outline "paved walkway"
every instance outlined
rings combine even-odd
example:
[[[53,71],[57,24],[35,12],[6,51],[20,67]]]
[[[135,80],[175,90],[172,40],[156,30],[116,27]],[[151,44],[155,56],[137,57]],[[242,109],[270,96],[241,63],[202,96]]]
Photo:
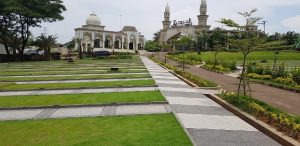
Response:
[[[144,73],[111,73],[95,74],[74,74],[58,75],[36,75],[20,76],[0,76],[0,78],[31,78],[46,77],[44,78],[51,77],[63,77],[78,76],[92,76],[105,75],[109,76],[112,75],[110,76],[117,75],[144,75],[149,73],[146,72],[142,72]]]
[[[79,83],[96,82],[102,82],[119,81],[126,81],[143,80],[150,80],[153,78],[123,78],[125,79],[122,78],[118,79],[98,79],[82,80],[59,80],[43,81],[31,81],[17,82],[14,83],[18,84],[43,84],[60,83]]]
[[[98,93],[117,92],[126,92],[145,91],[154,91],[159,89],[156,87],[137,87],[123,88],[119,88],[115,87],[117,88],[108,88],[90,89],[77,89],[59,90],[40,90],[22,91],[14,91],[0,92],[0,97],[3,96],[9,96],[28,95],[50,95],[67,94],[73,94],[92,93]]]
[[[127,115],[131,115],[150,114],[154,114],[167,113],[171,112],[170,109],[169,105],[163,104],[151,104],[147,105],[130,105],[108,106],[103,106],[87,107],[65,108],[38,109],[18,110],[4,110],[0,111],[0,121],[17,120],[39,119],[58,118],[82,117],[91,117],[104,116]]]
[[[298,93],[293,92],[276,88],[260,84],[255,83],[251,83],[252,96],[257,99],[261,101],[265,102],[271,105],[276,108],[280,109],[294,115],[300,116],[300,94]],[[231,92],[236,92],[238,87],[239,80],[236,78],[221,74],[215,73],[201,68],[195,67],[197,66],[186,65],[186,71],[187,71],[193,74],[214,82],[221,86],[221,88]],[[178,66],[179,64],[178,62],[168,59],[168,63],[174,66]],[[163,56],[161,56],[161,60],[164,60]]]
[[[192,88],[185,83],[150,60],[148,58],[142,57],[142,59],[148,70],[158,84],[159,88],[169,102],[172,109],[177,117],[192,139],[195,145],[208,146],[270,146],[275,146],[280,145],[273,140],[239,118],[228,111],[201,93],[202,90],[199,90]]]

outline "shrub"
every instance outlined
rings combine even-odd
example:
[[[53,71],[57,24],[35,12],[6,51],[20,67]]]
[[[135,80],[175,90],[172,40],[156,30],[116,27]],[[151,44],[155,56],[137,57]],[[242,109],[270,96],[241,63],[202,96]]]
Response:
[[[275,68],[275,70],[273,70],[272,74],[273,78],[283,77],[284,78],[288,76],[288,72],[287,71],[284,63],[282,63],[282,64]]]
[[[264,68],[263,75],[272,75],[272,70],[270,66],[271,65],[268,65]]]
[[[299,85],[300,83],[300,69],[299,68],[295,68],[292,72],[291,70],[291,74],[294,81]]]
[[[255,69],[256,67],[255,63],[251,62],[249,63],[248,63],[246,67],[248,68],[246,68],[247,72],[248,73],[255,73]]]
[[[275,125],[276,128],[281,131],[285,132],[291,137],[298,139],[300,132],[300,125],[296,121],[296,117],[290,115],[286,113],[279,111],[274,111],[274,108],[273,108],[266,104],[262,102],[255,100],[251,97],[238,96],[237,94],[224,91],[222,91],[220,95],[223,99],[239,108],[248,113],[260,119],[266,119],[268,124]]]
[[[259,75],[255,73],[251,73],[247,75],[249,78],[257,79],[264,80],[271,80],[272,78],[272,76],[270,75]]]
[[[292,78],[285,78],[279,77],[274,80],[279,83],[293,86],[296,85],[296,84]]]
[[[226,61],[221,61],[221,65],[225,68],[229,68],[231,70],[236,70],[237,69],[236,65],[236,61],[230,61],[232,62]]]
[[[259,65],[255,67],[255,73],[261,75],[263,75],[264,71],[264,67]]]

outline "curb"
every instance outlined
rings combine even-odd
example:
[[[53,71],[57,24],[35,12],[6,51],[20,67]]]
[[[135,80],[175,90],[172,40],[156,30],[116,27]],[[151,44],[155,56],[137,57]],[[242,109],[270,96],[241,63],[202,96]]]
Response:
[[[40,106],[24,107],[20,107],[4,108],[0,108],[0,111],[9,110],[22,110],[39,109],[45,109],[62,108],[73,108],[90,107],[94,107],[111,106],[120,106],[129,105],[127,106],[134,105],[147,105],[164,104],[169,104],[169,102],[167,101],[155,101],[151,102],[130,102],[118,103],[100,104],[92,104],[74,105],[60,105],[44,106]]]
[[[219,97],[215,95],[205,94],[205,95],[220,105],[234,114],[243,120],[271,138],[280,144],[286,146],[292,146],[299,145],[299,143],[295,140],[290,137],[289,137],[278,131],[269,125],[259,120],[247,113],[242,111],[236,107],[223,100]]]
[[[0,94],[2,92],[13,92],[30,91],[34,92],[43,91],[53,91],[60,90],[58,91],[65,90],[74,90],[89,89],[101,89],[116,88],[136,88],[151,87],[158,87],[158,85],[151,85],[147,86],[147,85],[145,86],[116,86],[104,87],[94,88],[96,87],[88,88],[90,87],[82,88],[67,88],[51,89],[42,89],[26,90],[0,90]]]

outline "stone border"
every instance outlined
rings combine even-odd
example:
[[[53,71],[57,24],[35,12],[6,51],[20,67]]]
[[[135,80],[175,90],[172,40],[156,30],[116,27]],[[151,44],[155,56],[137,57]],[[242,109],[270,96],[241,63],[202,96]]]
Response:
[[[89,89],[101,89],[116,88],[136,88],[151,87],[158,87],[158,85],[146,85],[144,86],[118,86],[102,87],[97,88],[95,87],[91,87],[93,88],[88,87],[76,88],[68,88],[52,89],[35,89],[31,90],[33,89],[27,90],[0,90],[0,94],[2,92],[16,92],[21,91],[19,92],[26,91],[30,91],[34,92],[43,91],[53,91],[60,90],[58,91],[65,90],[74,90]]]
[[[205,95],[220,105],[234,114],[240,118],[245,121],[249,124],[256,128],[260,131],[273,139],[279,143],[285,146],[292,146],[299,145],[299,143],[295,140],[290,137],[289,137],[278,131],[269,125],[259,120],[247,113],[242,111],[236,107],[223,100],[219,97],[215,95],[205,94]]]
[[[62,105],[38,106],[20,107],[16,107],[0,108],[0,111],[9,110],[21,110],[38,109],[43,109],[60,108],[73,108],[90,107],[95,107],[110,106],[114,106],[131,105],[146,105],[163,104],[169,104],[169,102],[167,101],[155,101],[151,102],[131,102],[117,103],[99,104],[85,104],[79,105],[81,104],[67,105]]]

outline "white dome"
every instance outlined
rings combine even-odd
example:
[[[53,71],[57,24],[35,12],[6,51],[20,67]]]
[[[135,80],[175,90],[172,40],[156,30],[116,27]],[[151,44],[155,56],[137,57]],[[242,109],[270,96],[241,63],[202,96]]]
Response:
[[[86,24],[89,25],[99,25],[97,26],[101,25],[101,22],[99,17],[95,14],[91,14],[86,20]]]

